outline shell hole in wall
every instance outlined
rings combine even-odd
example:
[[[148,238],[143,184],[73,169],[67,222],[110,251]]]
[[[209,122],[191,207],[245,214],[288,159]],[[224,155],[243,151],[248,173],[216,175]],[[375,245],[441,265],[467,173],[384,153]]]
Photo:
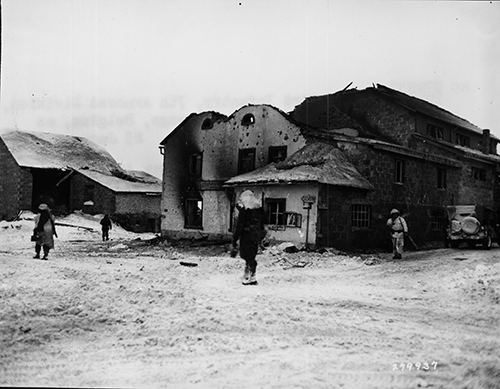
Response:
[[[210,118],[206,118],[202,123],[201,129],[203,130],[207,130],[213,128],[213,123],[211,119]]]
[[[245,126],[248,126],[255,123],[255,118],[253,114],[249,113],[249,114],[244,115],[242,119],[241,124]]]

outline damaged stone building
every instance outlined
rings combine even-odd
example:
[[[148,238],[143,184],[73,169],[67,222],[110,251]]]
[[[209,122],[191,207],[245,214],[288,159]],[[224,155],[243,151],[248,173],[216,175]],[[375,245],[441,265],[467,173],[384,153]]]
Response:
[[[396,207],[407,217],[414,240],[420,243],[441,240],[447,222],[443,206],[457,204],[477,204],[485,207],[493,217],[498,217],[500,157],[496,153],[498,139],[467,121],[433,104],[381,85],[362,90],[352,89],[328,95],[307,98],[288,114],[268,105],[249,105],[241,108],[228,117],[217,112],[206,112],[189,116],[161,142],[164,164],[162,207],[162,231],[165,235],[184,236],[203,234],[229,236],[233,225],[236,198],[244,189],[251,189],[261,196],[266,215],[267,228],[270,238],[341,248],[362,248],[385,247],[388,241],[385,223],[390,209]]]
[[[160,215],[161,183],[159,179],[141,171],[125,171],[107,151],[85,138],[58,134],[13,131],[0,135],[0,219],[13,219],[22,210],[36,210],[40,203],[47,203],[56,214],[67,214],[74,210],[81,210],[93,214],[110,214],[113,220],[125,227],[138,232],[146,231],[157,232],[160,227]]]

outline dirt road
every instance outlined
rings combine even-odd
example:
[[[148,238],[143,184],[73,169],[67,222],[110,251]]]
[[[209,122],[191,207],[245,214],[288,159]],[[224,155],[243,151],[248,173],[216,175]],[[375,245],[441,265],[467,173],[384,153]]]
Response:
[[[230,258],[224,247],[188,249],[146,245],[134,239],[101,243],[95,235],[76,236],[62,226],[58,246],[49,261],[33,260],[30,242],[13,239],[3,232],[0,256],[0,385],[21,385],[143,387],[334,388],[492,388],[500,386],[500,250],[438,250],[408,254],[404,261],[390,261],[388,255],[381,255],[378,263],[368,266],[359,258],[330,254],[264,254],[259,256],[258,286],[243,286],[238,282],[243,269],[241,260]],[[197,267],[180,266],[182,260],[199,263]],[[301,261],[305,267],[288,267]]]

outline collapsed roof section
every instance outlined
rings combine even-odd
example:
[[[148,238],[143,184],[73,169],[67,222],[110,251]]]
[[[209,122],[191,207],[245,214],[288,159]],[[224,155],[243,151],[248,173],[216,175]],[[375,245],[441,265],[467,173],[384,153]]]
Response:
[[[254,171],[236,176],[226,181],[225,186],[238,186],[272,184],[282,184],[308,182],[315,182],[325,184],[371,190],[374,186],[360,174],[354,166],[347,158],[341,150],[332,145],[320,142],[314,142],[305,146],[282,162],[276,164],[272,163]]]
[[[356,112],[365,112],[362,108],[364,96],[374,94],[403,108],[460,128],[482,135],[483,129],[458,116],[436,105],[424,100],[404,93],[380,84],[362,90],[350,89],[337,92],[332,94],[308,97],[291,112],[291,118],[317,129],[333,131],[344,128],[350,128],[358,130],[361,136],[383,140],[390,140],[353,110],[353,106],[357,105]]]

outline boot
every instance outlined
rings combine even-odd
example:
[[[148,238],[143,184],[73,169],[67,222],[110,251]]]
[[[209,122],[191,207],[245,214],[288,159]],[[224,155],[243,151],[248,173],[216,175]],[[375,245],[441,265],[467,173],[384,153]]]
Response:
[[[40,254],[38,253],[37,252],[33,258],[34,259],[40,259]]]
[[[250,276],[250,269],[248,265],[246,263],[244,273],[242,277],[242,282],[244,285],[246,281],[247,282]]]
[[[249,273],[248,277],[247,279],[243,281],[243,285],[257,285],[258,283],[256,279],[255,272],[250,270]]]

